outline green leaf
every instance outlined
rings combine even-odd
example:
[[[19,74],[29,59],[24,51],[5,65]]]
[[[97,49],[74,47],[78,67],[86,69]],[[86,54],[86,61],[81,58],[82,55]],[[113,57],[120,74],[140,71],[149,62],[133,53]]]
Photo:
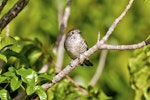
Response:
[[[16,76],[15,72],[11,72],[10,71],[6,72],[2,75],[9,77],[16,77]]]
[[[30,95],[34,93],[37,89],[38,88],[34,85],[32,85],[28,84],[26,90],[27,95]]]
[[[0,83],[4,82],[7,78],[8,77],[2,76],[0,76]]]
[[[24,63],[26,67],[29,67],[29,62],[23,54],[19,53],[16,52],[8,49],[2,53],[4,54],[4,55],[8,57],[13,56],[17,58],[23,63]]]
[[[48,73],[40,73],[39,75],[39,79],[40,77],[43,81],[45,79],[51,81],[53,77],[52,76],[47,74]]]
[[[34,70],[30,69],[21,68],[15,72],[19,75],[20,75],[23,82],[27,83],[27,85],[32,85],[33,86],[37,83],[38,79],[38,75],[37,74]]]
[[[35,63],[40,57],[42,54],[43,53],[39,50],[34,50],[33,53],[32,51],[28,57],[30,61],[31,65]]]
[[[6,64],[7,62],[7,57],[4,55],[0,53],[0,59],[4,61],[5,61]]]
[[[45,90],[40,86],[38,86],[28,85],[26,91],[27,95],[31,95],[31,94],[35,93],[39,96],[40,100],[47,100],[47,96]]]
[[[0,91],[0,99],[3,100],[11,100],[7,90],[3,89],[1,90]]]
[[[13,37],[7,36],[3,38],[2,38],[0,42],[0,50],[6,47],[11,46],[14,44],[16,44],[16,41]]]
[[[13,72],[17,70],[13,67],[9,67],[8,70],[11,72]]]
[[[36,94],[39,96],[40,100],[47,100],[47,97],[46,92],[41,86],[37,86]]]
[[[135,91],[135,100],[140,100],[142,98],[146,100],[150,100],[150,90],[149,92],[150,86],[150,66],[149,68],[150,64],[150,54],[149,56],[150,45],[146,46],[143,48],[137,50],[136,49],[132,58],[130,58],[129,64],[129,68],[130,76],[131,86]]]
[[[14,91],[20,87],[22,82],[23,81],[19,81],[18,78],[19,77],[14,77],[11,79],[10,86],[13,91]]]

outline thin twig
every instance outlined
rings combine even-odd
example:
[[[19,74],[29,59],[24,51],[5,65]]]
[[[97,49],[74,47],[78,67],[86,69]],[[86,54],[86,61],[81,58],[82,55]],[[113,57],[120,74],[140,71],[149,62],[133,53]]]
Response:
[[[98,32],[97,44],[100,40],[100,32]]]
[[[127,45],[116,45],[102,44],[99,48],[99,49],[112,50],[132,50],[136,49],[141,48],[146,45],[145,41],[143,41],[137,44]]]
[[[78,90],[82,92],[84,94],[88,94],[88,92],[84,89],[79,86],[72,78],[71,80],[71,77],[67,75],[68,76],[66,76],[69,81],[78,88]]]
[[[131,6],[134,0],[130,0],[124,11],[122,13],[113,23],[109,29],[104,37],[103,37],[101,41],[100,41],[92,47],[87,51],[82,54],[80,54],[80,58],[76,58],[76,59],[71,62],[70,65],[67,66],[60,72],[54,77],[51,83],[47,83],[42,85],[45,90],[46,88],[46,90],[52,86],[63,78],[71,72],[78,64],[83,62],[86,58],[93,54],[93,53],[99,49],[103,48],[102,47],[101,45],[105,43],[108,39],[108,38],[112,33],[116,26],[119,22],[125,15]],[[145,42],[141,45],[145,46],[146,44]],[[139,47],[138,45],[137,47]],[[80,59],[80,62],[79,60]]]
[[[57,56],[56,67],[56,72],[60,72],[62,67],[64,54],[64,43],[66,34],[65,36],[64,32],[67,26],[67,22],[70,14],[70,0],[68,0],[67,5],[65,9],[63,17],[61,13],[63,12],[61,11],[63,10],[59,9],[60,14],[58,14],[59,22],[60,24],[61,22],[60,27],[60,33],[58,37],[59,38],[61,38],[57,41],[55,42],[57,43],[59,42],[58,46],[57,44],[56,44],[54,48],[55,49],[53,49]],[[57,45],[57,48],[56,46]]]
[[[3,0],[1,5],[0,8],[0,15],[3,9],[7,3],[8,0]]]
[[[129,50],[141,48],[141,47],[146,46],[146,42],[144,41],[142,42],[137,44],[131,45],[125,45],[117,46],[119,45],[115,46],[113,45],[103,44],[101,45],[97,44],[92,47],[87,51],[80,55],[80,58],[76,58],[76,59],[71,61],[70,65],[67,66],[60,72],[54,77],[51,83],[46,83],[42,85],[43,88],[47,90],[49,88],[59,81],[67,75],[80,63],[81,63],[88,57],[96,51],[100,49],[105,49],[105,50],[109,49],[118,50]],[[148,43],[150,44],[150,39],[146,40],[147,42]]]
[[[43,65],[43,66],[39,71],[39,73],[44,73],[48,71],[49,66],[50,62],[48,61],[47,63]]]
[[[107,57],[107,50],[102,50],[102,52],[99,60],[99,64],[94,75],[89,84],[89,85],[94,86],[97,82],[99,78],[100,77],[102,72],[105,65],[106,55]]]
[[[20,0],[6,13],[0,20],[0,30],[2,31],[10,21],[16,17],[20,12],[21,10],[22,12],[22,9],[26,6],[29,1],[30,0]]]
[[[56,55],[57,54],[58,48],[60,44],[60,42],[62,39],[64,33],[67,26],[67,24],[70,14],[70,10],[71,0],[68,0],[67,5],[65,9],[64,13],[60,27],[59,36],[58,36],[56,41],[55,44],[54,49],[53,47],[53,51]]]
[[[128,4],[125,9],[118,18],[115,19],[115,20],[108,30],[105,36],[103,37],[102,42],[103,43],[107,41],[109,36],[111,35],[117,25],[123,18],[126,14],[128,10],[129,10],[132,5],[134,1],[135,0],[130,0]]]

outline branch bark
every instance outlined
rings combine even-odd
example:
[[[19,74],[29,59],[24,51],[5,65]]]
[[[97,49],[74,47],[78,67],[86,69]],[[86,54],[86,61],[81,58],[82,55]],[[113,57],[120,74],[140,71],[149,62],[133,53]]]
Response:
[[[67,66],[53,78],[52,82],[50,83],[43,84],[42,87],[47,90],[49,88],[59,81],[71,72],[78,64],[83,63],[84,60],[95,52],[95,51],[103,49],[106,50],[132,50],[140,48],[146,46],[146,45],[145,41],[142,41],[141,43],[130,45],[120,45],[120,46],[118,45],[114,46],[116,45],[101,44],[102,42],[101,43],[102,39],[101,41],[97,43],[97,44],[92,47],[87,51],[80,55],[80,58],[76,58],[75,60],[71,61],[71,63]],[[150,45],[150,39],[146,40]]]
[[[53,52],[57,55],[56,68],[56,72],[60,72],[62,68],[64,53],[64,43],[66,36],[64,33],[65,30],[67,26],[68,18],[69,20],[70,10],[70,6],[71,0],[68,0],[67,3],[64,13],[64,15],[62,15],[62,9],[59,8],[61,8],[61,4],[58,4],[58,9],[59,13],[58,14],[58,18],[60,26],[60,30],[59,35],[55,44],[54,49],[53,47]]]
[[[2,31],[10,21],[12,21],[20,12],[20,10],[21,12],[23,8],[28,4],[29,0],[20,0],[6,13],[0,20],[0,30]]]
[[[68,0],[64,13],[60,27],[59,35],[55,43],[55,45],[53,49],[53,52],[56,54],[58,50],[58,48],[62,39],[64,33],[67,26],[67,24],[70,14],[70,10],[71,0]]]
[[[107,50],[102,50],[102,52],[99,60],[99,64],[94,75],[89,84],[89,85],[94,86],[97,82],[99,78],[100,77],[102,72],[105,65],[106,55],[107,57]]]

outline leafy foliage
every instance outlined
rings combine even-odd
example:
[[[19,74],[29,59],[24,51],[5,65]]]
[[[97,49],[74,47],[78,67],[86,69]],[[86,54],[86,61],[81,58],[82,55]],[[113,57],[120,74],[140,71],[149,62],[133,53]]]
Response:
[[[21,89],[26,89],[27,96],[28,95],[32,95],[30,94],[36,93],[40,98],[40,100],[46,100],[47,96],[46,93],[40,85],[40,83],[43,79],[51,81],[49,80],[53,79],[49,77],[51,76],[46,74],[44,75],[40,74],[36,72],[32,69],[29,68],[27,69],[24,68],[16,69],[13,67],[9,67],[8,71],[2,74],[0,77],[1,90],[0,91],[3,93],[0,96],[1,99],[7,99],[9,96],[9,92],[8,90],[4,90],[4,88],[2,88],[2,86],[8,89],[9,88],[13,91],[15,91],[20,88]],[[40,76],[42,75],[42,79],[38,77]],[[50,78],[47,78],[48,77]]]
[[[76,81],[79,86],[87,91],[87,94],[82,93],[76,86],[66,79],[60,82],[48,90],[48,92],[44,91],[41,85],[47,82],[51,81],[53,76],[56,75],[55,68],[56,57],[52,52],[52,47],[54,46],[59,30],[57,6],[62,7],[62,11],[66,4],[66,0],[37,0],[38,2],[33,1],[35,0],[30,0],[30,2],[24,10],[9,24],[10,29],[10,36],[6,36],[6,30],[2,31],[0,35],[0,100],[7,100],[14,99],[21,91],[25,91],[27,94],[27,99],[34,98],[35,94],[38,95],[41,100],[50,100],[54,99],[57,100],[66,99],[70,100],[74,99],[89,100],[96,100],[98,99],[103,100],[107,99],[120,100],[133,100],[134,96],[134,91],[136,95],[135,98],[140,99],[149,99],[149,65],[149,46],[136,51],[128,63],[128,60],[132,54],[132,51],[109,51],[106,61],[105,67],[101,76],[97,84],[93,87],[87,86],[93,75],[94,74],[98,64],[100,52],[97,52],[93,55],[90,58],[94,65],[94,66],[90,68],[84,67],[78,67],[70,73],[70,76]],[[124,0],[120,2],[117,0],[72,0],[71,5],[71,13],[66,31],[67,31],[73,28],[78,28],[82,31],[83,35],[89,46],[89,48],[96,43],[97,39],[97,32],[100,31],[101,33],[101,37],[104,36],[109,27],[115,19],[122,11],[126,5],[129,0]],[[150,23],[149,16],[150,18],[149,7],[149,0],[139,0],[135,1],[132,7],[125,17],[119,24],[112,35],[109,39],[108,43],[113,44],[130,44],[137,43],[144,40],[149,32]],[[12,6],[17,0],[8,0],[8,2],[1,14],[1,16],[5,14]],[[70,58],[65,53],[63,66],[66,66],[70,62]],[[47,64],[49,68],[47,72],[43,73],[39,73],[40,69]],[[129,73],[130,71],[131,86],[134,90],[133,92],[129,85]],[[126,68],[129,62],[129,70]]]
[[[50,82],[52,80],[52,76],[46,73],[39,73],[34,70],[34,65],[35,66],[38,68],[36,70],[40,69],[43,66],[40,66],[44,64],[51,59],[50,55],[44,55],[44,53],[47,53],[48,54],[41,45],[41,44],[38,40],[32,41],[28,40],[24,40],[24,43],[21,43],[19,39],[18,42],[15,38],[11,37],[2,37],[0,43],[1,43],[0,56],[0,60],[5,62],[3,63],[1,63],[3,67],[1,68],[0,83],[0,97],[2,100],[6,100],[12,98],[13,98],[19,94],[15,91],[26,91],[27,95],[37,94],[39,96],[40,100],[46,100],[47,98],[46,91],[40,85],[46,82]],[[31,69],[31,65],[32,67],[33,69]],[[36,63],[39,62],[40,60],[40,63]],[[20,48],[21,46],[21,50]]]
[[[133,57],[130,59],[129,64],[129,68],[131,83],[132,88],[134,89],[136,94],[135,99],[136,100],[149,100],[150,98],[150,93],[149,88],[150,90],[150,83],[149,85],[150,81],[150,46],[146,46],[148,47],[141,48],[143,49],[135,50]]]
[[[77,99],[84,100],[92,100],[90,99],[95,100],[111,100],[112,98],[105,95],[101,90],[95,89],[94,88],[90,86],[86,88],[83,89],[86,91],[87,91],[87,93],[83,93],[85,92],[79,90],[79,88],[76,88],[72,83],[69,83],[71,82],[65,79],[58,84],[48,90],[49,96],[49,98],[47,99],[52,100],[65,100],[63,99],[69,100],[73,100]],[[84,88],[82,87],[81,87],[80,88]]]

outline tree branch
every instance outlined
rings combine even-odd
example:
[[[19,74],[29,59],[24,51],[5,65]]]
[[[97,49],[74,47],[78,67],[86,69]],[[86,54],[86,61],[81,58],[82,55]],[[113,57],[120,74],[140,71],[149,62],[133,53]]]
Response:
[[[123,18],[126,14],[128,10],[129,10],[132,5],[134,1],[135,0],[130,0],[128,4],[125,9],[118,18],[116,18],[112,25],[110,27],[106,34],[103,38],[102,41],[103,39],[102,43],[106,42],[108,39],[108,38],[112,33],[117,25]]]
[[[99,49],[112,50],[132,50],[144,47],[145,45],[146,47],[146,45],[145,41],[143,41],[137,44],[127,45],[116,45],[102,44],[99,48]]]
[[[70,14],[70,10],[71,0],[68,0],[67,3],[64,13],[60,27],[59,35],[55,43],[55,45],[53,49],[53,52],[56,54],[58,50],[58,48],[62,39],[64,33],[67,26],[67,24]]]
[[[6,13],[0,20],[0,30],[2,31],[10,21],[16,17],[20,12],[21,10],[22,12],[22,9],[26,6],[29,1],[30,0],[20,0]]]
[[[58,5],[58,13],[59,11],[58,15],[58,19],[60,26],[60,32],[55,45],[53,51],[57,56],[56,67],[56,72],[60,72],[62,67],[64,54],[64,43],[66,36],[64,33],[65,30],[67,26],[67,22],[70,14],[70,5],[71,1],[69,0],[67,2],[67,3],[64,13],[63,17],[62,14],[62,9],[59,8],[61,8],[61,4]]]
[[[102,72],[105,65],[105,62],[107,54],[107,50],[102,50],[102,52],[99,60],[99,64],[94,75],[89,84],[89,85],[94,86],[97,82]]]
[[[88,57],[96,51],[100,49],[105,49],[107,47],[108,49],[107,45],[104,45],[104,44],[108,39],[108,38],[112,33],[115,28],[120,21],[125,15],[131,6],[134,0],[130,0],[128,4],[125,9],[121,14],[113,23],[108,30],[106,34],[102,39],[102,40],[98,42],[92,47],[87,51],[80,55],[80,58],[76,58],[76,59],[71,62],[70,65],[67,66],[60,72],[54,77],[51,83],[46,83],[42,85],[43,88],[47,90],[49,88],[59,81],[67,75],[80,63],[81,63]],[[143,42],[141,47],[147,45],[145,44],[147,43]],[[132,46],[135,47],[140,48],[140,46]],[[102,46],[103,45],[105,46]],[[80,62],[79,60],[80,59]]]
[[[56,68],[56,72],[60,72],[62,68],[63,61],[64,55],[64,43],[66,36],[67,35],[63,34],[62,39],[60,42],[60,44],[58,48],[58,49],[57,53],[58,51],[57,55]]]
[[[76,58],[75,60],[71,61],[71,63],[67,66],[53,78],[52,82],[50,83],[43,84],[42,87],[47,90],[49,88],[59,81],[64,77],[70,73],[68,72],[70,72],[80,63],[81,63],[88,57],[96,51],[100,49],[111,50],[131,50],[140,48],[144,46],[146,46],[146,44],[144,40],[143,42],[137,44],[129,45],[120,45],[120,46],[118,45],[114,46],[116,45],[101,44],[101,42],[99,42],[92,47],[87,51],[80,55],[80,58]],[[150,39],[149,39],[145,41],[147,41],[149,42],[146,42],[150,44]],[[100,44],[102,45],[99,45]]]

